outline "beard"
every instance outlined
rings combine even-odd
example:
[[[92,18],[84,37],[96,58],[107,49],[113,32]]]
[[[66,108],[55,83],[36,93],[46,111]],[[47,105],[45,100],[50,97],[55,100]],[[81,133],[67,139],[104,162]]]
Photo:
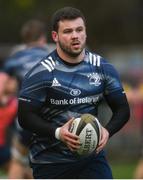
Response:
[[[80,55],[85,47],[85,41],[80,48],[76,50],[71,50],[73,49],[69,46],[68,46],[60,41],[57,43],[59,43],[59,47],[61,48],[63,52],[67,54],[68,56],[72,57],[76,57]]]

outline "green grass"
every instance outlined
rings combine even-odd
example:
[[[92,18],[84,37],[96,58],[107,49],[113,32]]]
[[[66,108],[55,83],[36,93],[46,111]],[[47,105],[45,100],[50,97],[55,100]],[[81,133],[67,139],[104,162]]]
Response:
[[[7,178],[6,172],[4,170],[0,169],[0,179],[4,179]]]
[[[135,178],[133,177],[135,169],[137,164],[132,162],[133,163],[124,163],[116,164],[118,163],[114,164],[116,163],[111,163],[112,173],[113,171],[113,177],[116,179],[131,179]]]

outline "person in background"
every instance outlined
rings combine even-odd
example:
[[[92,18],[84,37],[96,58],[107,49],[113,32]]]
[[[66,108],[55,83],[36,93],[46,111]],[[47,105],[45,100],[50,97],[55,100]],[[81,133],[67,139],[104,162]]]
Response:
[[[29,156],[34,178],[39,179],[112,179],[112,172],[108,163],[103,149],[106,145],[110,137],[120,130],[125,125],[129,118],[130,112],[126,96],[117,72],[112,65],[98,54],[90,52],[85,48],[87,35],[86,32],[86,20],[80,10],[70,7],[65,7],[55,12],[52,19],[52,37],[56,44],[56,49],[46,57],[42,59],[39,63],[30,70],[25,77],[23,83],[19,96],[18,119],[21,126],[33,134],[33,138],[30,147]],[[80,146],[79,137],[68,131],[74,118],[80,117],[83,113],[89,113],[95,116],[98,116],[98,104],[105,98],[113,113],[111,118],[105,126],[101,128],[101,137],[97,150],[88,156],[77,156],[76,151]]]
[[[15,50],[12,54],[6,61],[3,68],[3,72],[0,73],[0,77],[3,76],[7,75],[8,76],[12,79],[16,79],[17,83],[18,81],[18,86],[19,90],[21,88],[21,84],[25,75],[34,65],[38,63],[40,59],[48,55],[48,49],[46,33],[47,32],[45,24],[41,21],[39,20],[34,19],[27,21],[22,27],[21,31],[22,43],[24,43],[22,49],[17,51]],[[28,133],[30,132],[23,130],[19,125],[17,120],[16,123],[16,133],[15,133],[13,138],[12,153],[11,163],[9,173],[9,178],[12,179],[17,179],[32,178],[31,170],[29,167],[27,153],[28,155],[28,145],[31,137],[31,133]],[[2,86],[2,83],[0,83],[0,86]]]
[[[11,145],[8,141],[7,134],[8,130],[13,123],[15,119],[17,113],[17,109],[18,105],[17,98],[15,97],[17,90],[17,86],[16,81],[11,80],[7,75],[7,79],[6,76],[4,78],[5,84],[3,84],[3,88],[1,89],[0,104],[0,167],[7,171],[8,171],[10,163],[11,156],[10,149],[10,145]]]

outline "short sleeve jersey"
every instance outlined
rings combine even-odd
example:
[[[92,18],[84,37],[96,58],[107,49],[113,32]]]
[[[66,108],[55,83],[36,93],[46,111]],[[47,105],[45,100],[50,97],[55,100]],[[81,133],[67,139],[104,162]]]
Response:
[[[78,64],[74,65],[67,64],[60,58],[55,50],[45,58],[40,61],[37,65],[32,68],[30,72],[26,76],[22,88],[19,99],[27,102],[34,105],[41,107],[40,116],[46,121],[50,123],[52,127],[56,128],[61,126],[68,121],[71,117],[78,117],[84,113],[90,113],[97,116],[97,112],[98,104],[102,99],[106,95],[113,93],[116,91],[122,93],[123,89],[118,75],[114,67],[99,55],[92,53],[87,50],[86,51],[83,61]],[[32,162],[44,163],[60,162],[64,162],[75,161],[80,158],[76,154],[71,152],[62,142],[56,139],[51,139],[50,137],[44,138],[34,134],[33,142],[31,146],[30,154],[30,158]]]

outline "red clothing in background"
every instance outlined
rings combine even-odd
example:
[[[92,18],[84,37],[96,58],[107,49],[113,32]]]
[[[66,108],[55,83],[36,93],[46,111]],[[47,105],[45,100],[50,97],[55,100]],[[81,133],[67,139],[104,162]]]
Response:
[[[18,105],[17,98],[13,97],[15,98],[13,98],[8,102],[7,106],[1,107],[0,108],[0,146],[1,146],[5,145],[6,141],[6,133],[7,127],[11,124],[15,117],[17,113],[17,109]]]

